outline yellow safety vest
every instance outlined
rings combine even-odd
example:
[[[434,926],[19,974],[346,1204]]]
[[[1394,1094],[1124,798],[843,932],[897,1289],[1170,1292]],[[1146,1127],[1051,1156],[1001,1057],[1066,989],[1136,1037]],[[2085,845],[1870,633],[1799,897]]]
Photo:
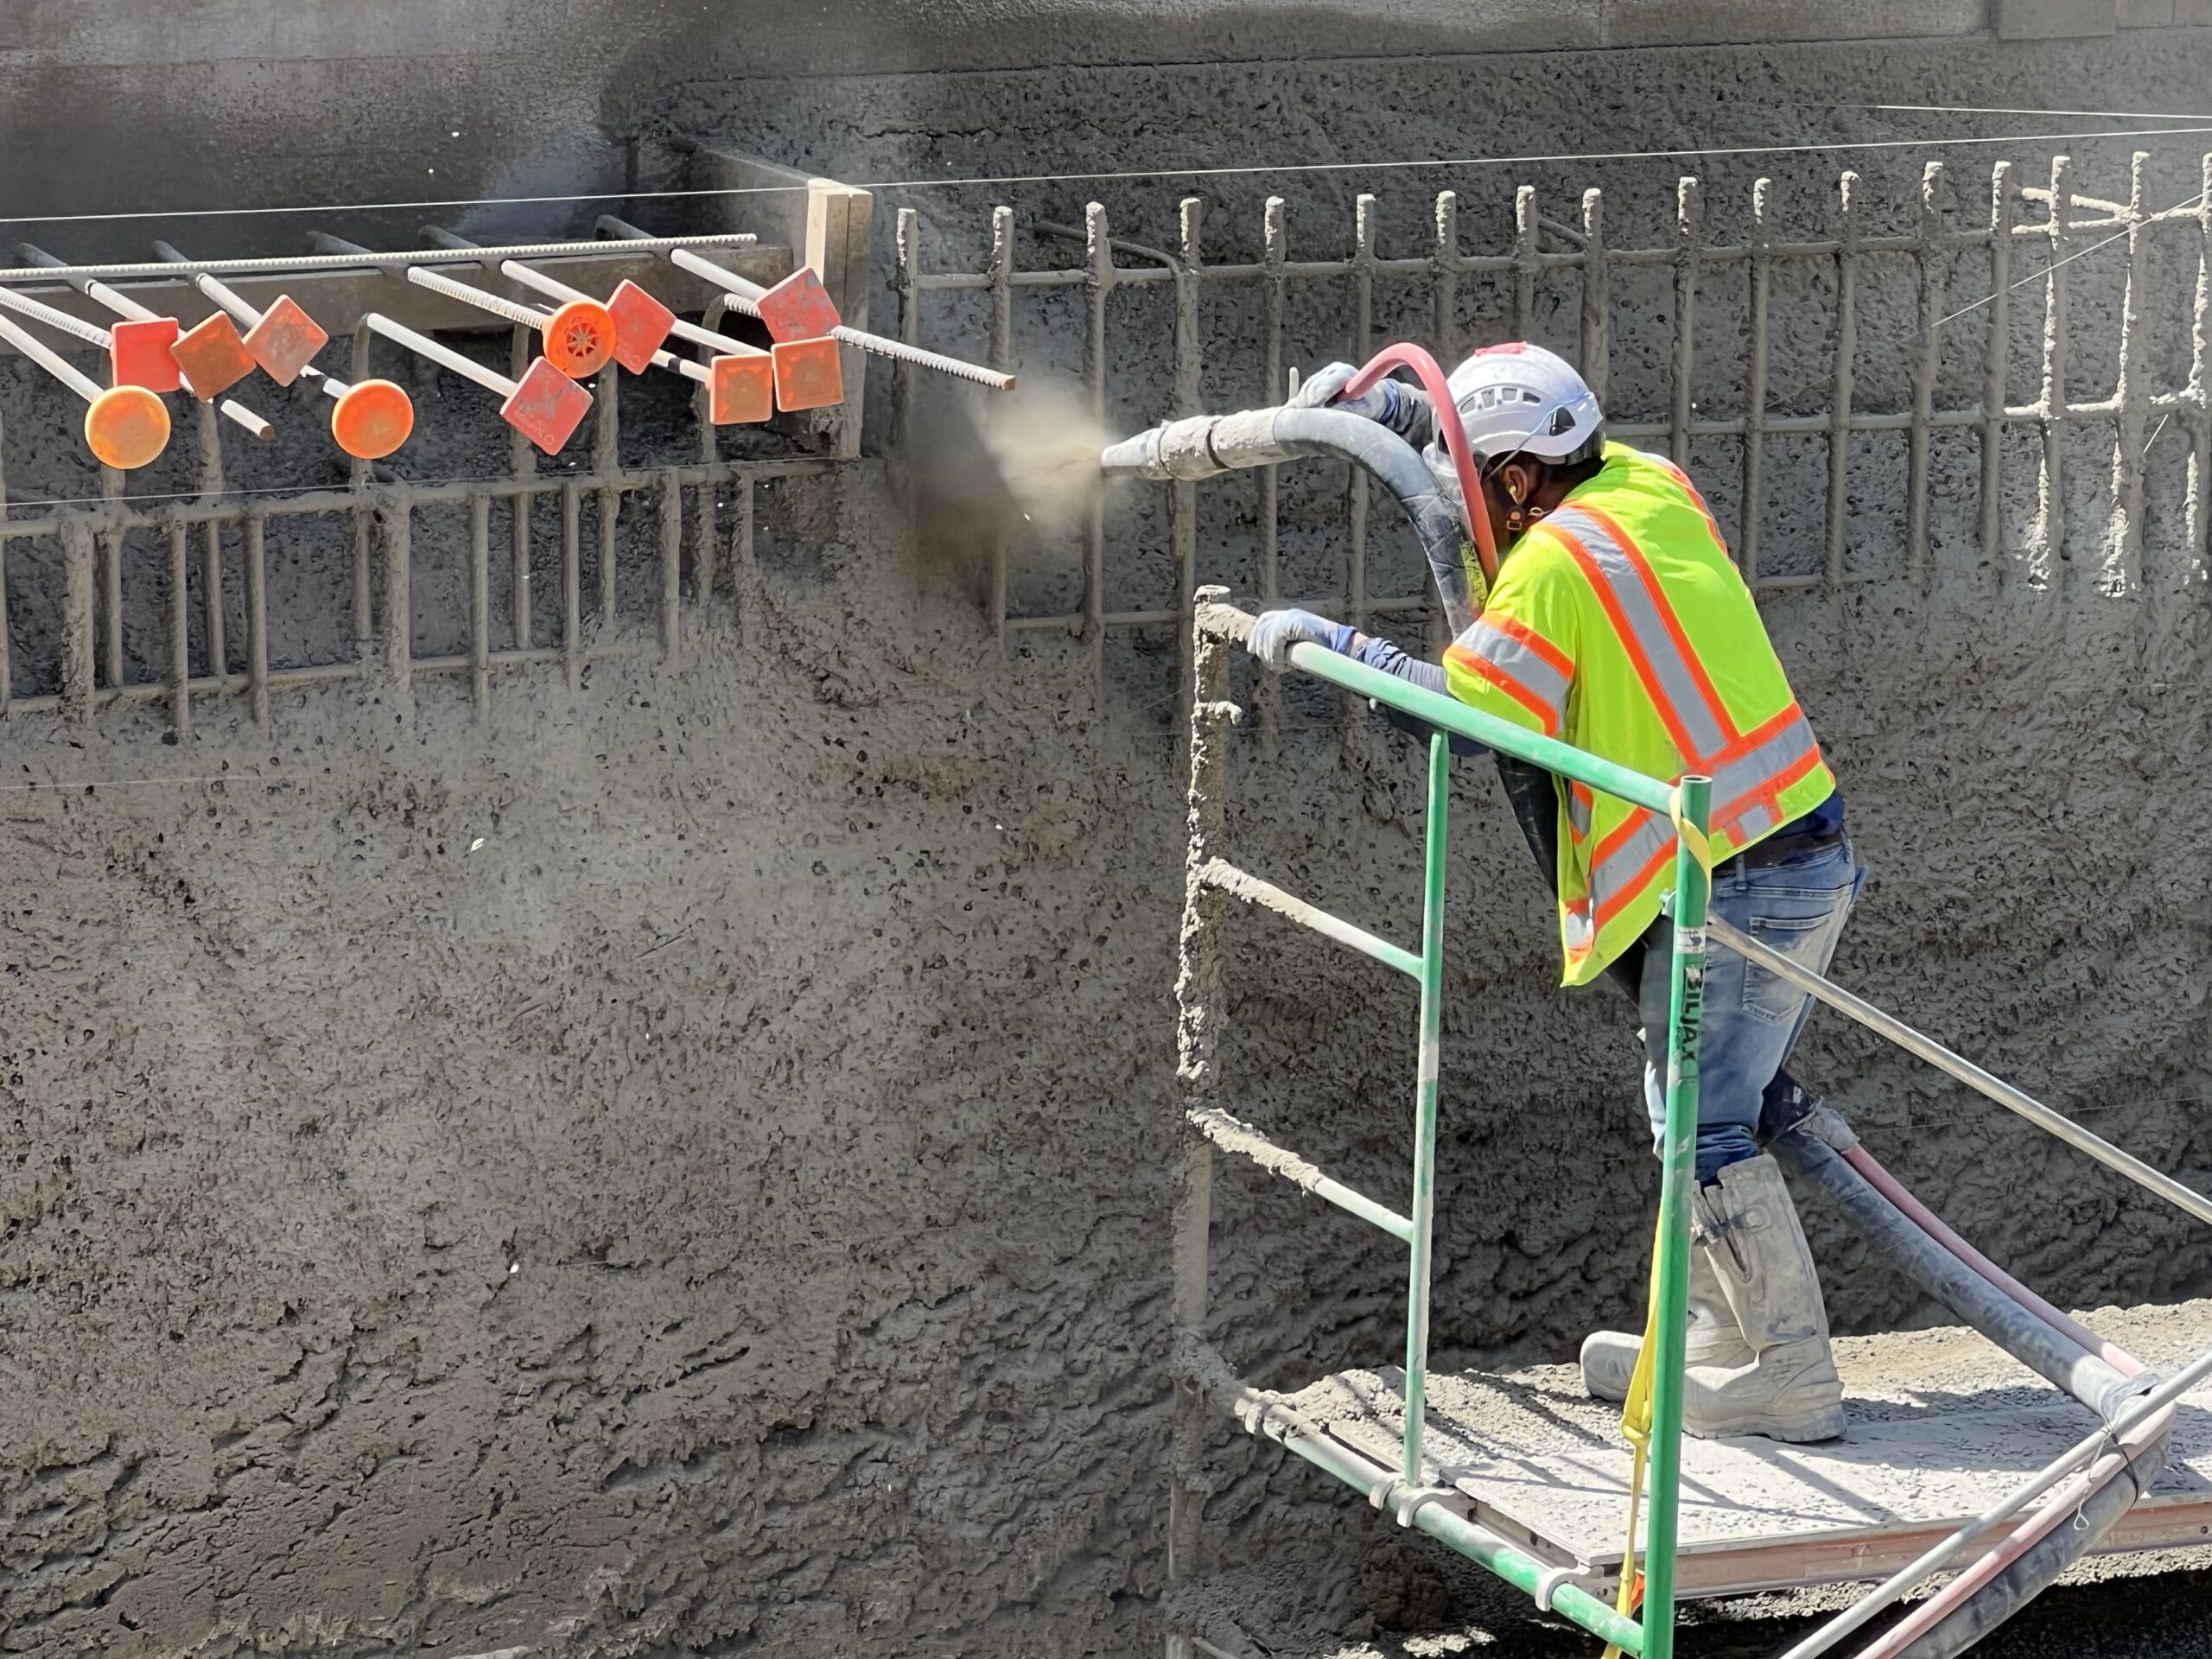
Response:
[[[1713,848],[1717,858],[1741,851],[1826,800],[1836,785],[1710,512],[1686,474],[1669,461],[1611,442],[1600,470],[1524,536],[1504,562],[1483,612],[1446,652],[1449,687],[1459,700],[1647,775],[1675,782],[1690,771],[1713,777]],[[1558,871],[1565,984],[1588,983],[1653,922],[1670,887],[1678,840],[1668,817],[1562,780]]]

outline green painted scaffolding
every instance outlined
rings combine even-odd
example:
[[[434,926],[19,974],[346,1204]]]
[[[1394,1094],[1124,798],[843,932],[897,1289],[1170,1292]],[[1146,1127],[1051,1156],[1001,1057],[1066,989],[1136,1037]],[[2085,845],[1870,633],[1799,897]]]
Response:
[[[1173,1243],[1177,1393],[1173,1425],[1168,1573],[1171,1585],[1194,1577],[1205,1485],[1199,1465],[1210,1400],[1359,1491],[1404,1525],[1428,1533],[1627,1654],[1668,1659],[1674,1649],[1686,1302],[1708,879],[1684,839],[1676,861],[1662,1185],[1655,1274],[1656,1353],[1642,1620],[1631,1618],[1458,1510],[1452,1491],[1423,1482],[1423,1436],[1439,1093],[1451,735],[1458,734],[1656,812],[1669,813],[1701,838],[1707,827],[1709,779],[1688,777],[1678,785],[1644,776],[1307,644],[1292,648],[1290,668],[1419,718],[1433,729],[1428,743],[1421,938],[1411,951],[1303,901],[1224,858],[1228,734],[1242,713],[1229,699],[1229,658],[1249,635],[1253,618],[1225,604],[1226,588],[1199,588],[1195,616],[1185,899],[1179,968],[1179,1065],[1184,1116],[1177,1179]],[[1234,1117],[1224,1106],[1217,1054],[1224,1020],[1221,918],[1232,897],[1324,935],[1415,980],[1420,990],[1410,1202],[1403,1214],[1337,1181]],[[1217,1148],[1248,1157],[1398,1239],[1408,1249],[1403,1440],[1398,1470],[1380,1472],[1279,1399],[1245,1384],[1205,1337],[1212,1160]],[[1169,1659],[1187,1659],[1200,1644],[1171,1636]]]

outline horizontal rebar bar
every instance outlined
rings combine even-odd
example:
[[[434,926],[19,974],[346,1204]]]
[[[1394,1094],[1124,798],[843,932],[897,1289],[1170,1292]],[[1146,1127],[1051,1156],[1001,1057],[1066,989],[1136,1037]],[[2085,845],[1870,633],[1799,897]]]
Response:
[[[1707,923],[1713,938],[1866,1026],[2201,1221],[2212,1223],[2212,1200],[2128,1154],[1891,1015],[1715,917]]]
[[[416,249],[375,254],[372,259],[343,253],[190,260],[181,265],[167,261],[0,269],[0,284],[84,277],[118,280],[143,280],[194,275],[283,275],[312,270],[358,270],[387,265],[454,264],[476,262],[480,254],[463,255],[444,250]],[[610,251],[605,239],[495,245],[481,251],[482,255],[523,258],[603,256]],[[643,254],[663,253],[676,248],[751,246],[759,242],[753,233],[709,233],[685,236],[643,238],[632,251]]]
[[[1217,857],[1209,861],[1199,872],[1199,880],[1260,908],[1263,908],[1346,945],[1411,977],[1418,978],[1422,971],[1421,957],[1323,910],[1255,874]]]
[[[1328,1176],[1312,1162],[1270,1141],[1260,1132],[1218,1108],[1198,1108],[1185,1113],[1189,1122],[1215,1146],[1243,1157],[1402,1241],[1411,1243],[1411,1220]]]

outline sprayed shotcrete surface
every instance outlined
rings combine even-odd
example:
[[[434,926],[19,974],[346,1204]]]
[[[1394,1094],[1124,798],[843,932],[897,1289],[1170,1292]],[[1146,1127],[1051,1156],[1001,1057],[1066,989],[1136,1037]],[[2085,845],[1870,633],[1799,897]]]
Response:
[[[0,728],[10,918],[0,1007],[11,1161],[0,1182],[5,1645],[36,1654],[464,1653],[1125,1654],[1154,1644],[1163,1491],[1173,944],[1183,858],[1169,656],[1118,649],[1096,704],[1081,652],[1041,639],[1001,666],[963,570],[922,565],[874,467],[764,506],[765,607],[740,635],[697,608],[680,669],[596,671],[579,699],[538,677],[504,682],[485,733],[453,689],[423,688],[412,728],[351,692],[281,701],[269,734],[218,727],[173,752],[147,727]],[[2202,588],[2107,599],[2071,573],[2041,594],[1974,566],[1965,507],[1925,595],[1894,582],[1773,604],[1776,639],[1841,774],[1874,882],[1838,957],[1838,973],[2183,1178],[2206,1183],[2208,894]],[[2153,107],[2202,84],[2200,32],[1994,54],[1986,42],[1546,60],[982,74],[766,92],[641,67],[595,105],[614,133],[746,132],[748,148],[856,176],[896,163],[1090,165],[1135,122],[1203,154],[1257,133],[1320,156],[1492,145],[1556,150],[1562,92],[1615,142],[1668,141],[1853,85],[2034,104],[2124,85]],[[1562,1359],[1591,1323],[1633,1323],[1652,1192],[1624,1009],[1555,990],[1546,910],[1489,777],[1460,781],[1435,1325],[1440,1365]],[[2068,1151],[1826,1019],[1802,1058],[1899,1174],[2030,1282],[2070,1306],[2200,1294],[2212,1280],[2201,1236]],[[1410,995],[1257,915],[1233,925],[1231,1109],[1366,1192],[1402,1192],[1412,1065]],[[1569,1650],[1440,1554],[1224,1424],[1207,1536],[1226,1567],[1295,1579],[1287,1636],[1436,1625],[1435,1643]],[[1419,782],[1403,747],[1366,734],[1339,767],[1334,709],[1294,699],[1276,762],[1239,737],[1234,852],[1273,880],[1402,939],[1413,931]],[[1231,1356],[1269,1386],[1395,1357],[1403,1287],[1396,1253],[1301,1195],[1231,1168],[1217,1182],[1216,1311]],[[2189,1651],[2212,1615],[2201,1579],[2035,1621],[2049,1652]],[[1932,1317],[1819,1213],[1810,1220],[1839,1324],[1860,1330]],[[272,594],[343,607],[330,550],[273,537]],[[416,531],[418,616],[460,565],[452,527]],[[1660,226],[1677,167],[1655,162],[1617,181]],[[1732,1612],[1713,1652],[1767,1647],[1758,1605]],[[1173,181],[1124,200],[1147,230],[1172,223]],[[14,494],[71,483],[58,459],[19,461]],[[1161,413],[1163,380],[1133,365],[1130,410]],[[439,465],[495,474],[498,433]],[[1065,218],[1084,190],[1022,200]],[[1306,198],[1342,219],[1347,181]],[[1832,191],[1832,158],[1789,175]],[[21,664],[41,611],[17,610]]]

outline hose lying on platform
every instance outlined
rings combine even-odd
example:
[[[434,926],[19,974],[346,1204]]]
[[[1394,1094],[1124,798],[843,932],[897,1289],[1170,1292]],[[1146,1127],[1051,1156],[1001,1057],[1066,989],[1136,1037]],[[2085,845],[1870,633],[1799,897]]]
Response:
[[[1193,417],[1165,423],[1105,448],[1100,461],[1106,474],[1191,481],[1231,471],[1321,454],[1343,459],[1362,467],[1396,499],[1411,519],[1433,576],[1450,627],[1455,636],[1473,620],[1473,603],[1459,512],[1440,492],[1422,456],[1395,432],[1362,416],[1338,410],[1285,407]]]
[[[1965,1322],[2109,1423],[2130,1400],[2156,1384],[2152,1379],[2127,1376],[2031,1313],[1942,1248],[1871,1185],[1837,1150],[1816,1136],[1808,1118],[1767,1142],[1786,1172],[1821,1192],[1886,1260]]]

